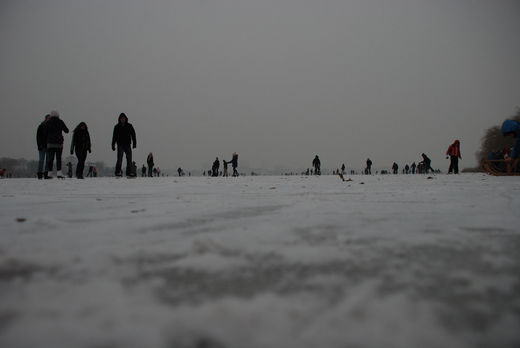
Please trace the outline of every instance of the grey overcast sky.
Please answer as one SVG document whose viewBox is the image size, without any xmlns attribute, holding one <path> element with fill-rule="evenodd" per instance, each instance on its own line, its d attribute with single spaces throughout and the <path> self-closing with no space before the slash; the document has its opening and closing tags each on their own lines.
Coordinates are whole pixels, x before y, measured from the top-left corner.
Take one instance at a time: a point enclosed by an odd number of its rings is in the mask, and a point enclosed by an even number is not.
<svg viewBox="0 0 520 348">
<path fill-rule="evenodd" d="M 128 0 L 34 0 L 0 0 L 0 98 L 2 125 L 0 129 L 0 157 L 23 157 L 36 160 L 35 130 L 47 112 L 56 109 L 71 130 L 82 120 L 88 124 L 93 142 L 93 152 L 87 160 L 102 160 L 114 166 L 115 155 L 110 148 L 111 134 L 119 113 L 125 112 L 136 129 L 138 144 L 134 157 L 141 166 L 148 152 L 152 152 L 161 168 L 209 168 L 215 157 L 231 159 L 232 152 L 239 152 L 241 167 L 273 169 L 310 167 L 314 154 L 319 154 L 324 168 L 335 168 L 346 162 L 347 169 L 363 167 L 367 156 L 380 168 L 419 161 L 422 151 L 430 155 L 433 167 L 445 170 L 449 166 L 443 155 L 452 140 L 461 139 L 462 167 L 476 166 L 475 154 L 485 129 L 514 114 L 520 103 L 520 0 L 200 0 L 142 1 Z M 72 138 L 69 134 L 65 140 L 66 151 Z"/>
</svg>

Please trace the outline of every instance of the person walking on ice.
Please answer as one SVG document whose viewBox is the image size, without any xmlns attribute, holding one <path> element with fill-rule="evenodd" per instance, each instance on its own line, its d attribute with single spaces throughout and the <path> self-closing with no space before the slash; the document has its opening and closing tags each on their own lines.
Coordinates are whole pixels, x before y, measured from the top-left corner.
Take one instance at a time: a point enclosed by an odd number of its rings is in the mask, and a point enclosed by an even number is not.
<svg viewBox="0 0 520 348">
<path fill-rule="evenodd" d="M 50 112 L 50 117 L 45 126 L 47 138 L 48 160 L 48 172 L 53 172 L 53 166 L 54 156 L 56 159 L 56 178 L 66 178 L 62 171 L 62 158 L 63 146 L 64 138 L 62 132 L 69 133 L 69 130 L 65 124 L 60 118 L 59 113 L 54 110 Z M 48 175 L 46 178 L 50 178 Z"/>
<path fill-rule="evenodd" d="M 74 130 L 71 145 L 70 152 L 71 156 L 75 151 L 78 162 L 76 166 L 76 179 L 84 179 L 83 172 L 84 174 L 84 168 L 87 155 L 87 151 L 91 154 L 91 141 L 87 126 L 85 122 L 81 122 Z"/>
<path fill-rule="evenodd" d="M 154 164 L 154 160 L 152 152 L 151 151 L 147 157 L 148 173 L 148 177 L 152 177 L 153 173 Z"/>
<path fill-rule="evenodd" d="M 38 126 L 37 131 L 37 147 L 39 155 L 38 168 L 37 175 L 38 179 L 42 179 L 43 177 L 47 178 L 48 176 L 47 166 L 48 156 L 47 143 L 46 130 L 45 126 L 50 117 L 49 113 L 45 117 L 43 122 Z"/>
<path fill-rule="evenodd" d="M 369 175 L 371 174 L 371 170 L 372 162 L 369 158 L 366 161 L 366 163 L 365 174 Z"/>
<path fill-rule="evenodd" d="M 232 159 L 231 162 L 233 170 L 233 172 L 232 176 L 234 177 L 238 177 L 239 175 L 238 170 L 237 172 L 238 162 L 238 155 L 235 151 L 232 155 Z"/>
<path fill-rule="evenodd" d="M 115 151 L 117 146 L 117 158 L 115 170 L 115 176 L 120 177 L 122 176 L 122 166 L 123 154 L 126 154 L 126 175 L 131 177 L 132 169 L 132 148 L 136 149 L 136 134 L 132 124 L 128 123 L 128 119 L 125 113 L 121 113 L 118 118 L 118 123 L 114 127 L 112 141 L 112 150 Z"/>
<path fill-rule="evenodd" d="M 312 164 L 314 168 L 314 174 L 317 175 L 321 175 L 321 162 L 318 156 L 319 155 L 316 155 L 312 162 Z"/>
<path fill-rule="evenodd" d="M 454 143 L 449 146 L 446 152 L 446 155 L 449 156 L 450 160 L 450 164 L 448 172 L 448 174 L 455 173 L 453 174 L 458 174 L 459 172 L 458 164 L 458 160 L 461 159 L 460 145 L 460 141 L 455 139 Z"/>
</svg>

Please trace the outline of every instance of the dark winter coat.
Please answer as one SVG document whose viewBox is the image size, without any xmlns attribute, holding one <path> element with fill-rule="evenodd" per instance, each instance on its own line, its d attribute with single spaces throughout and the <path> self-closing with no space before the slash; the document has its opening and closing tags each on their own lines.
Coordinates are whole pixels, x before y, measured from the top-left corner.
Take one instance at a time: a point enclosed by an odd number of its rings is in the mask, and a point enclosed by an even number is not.
<svg viewBox="0 0 520 348">
<path fill-rule="evenodd" d="M 238 155 L 234 155 L 232 158 L 231 162 L 230 162 L 233 168 L 237 168 L 238 164 Z"/>
<path fill-rule="evenodd" d="M 77 153 L 83 153 L 87 151 L 91 152 L 91 141 L 87 126 L 83 121 L 74 129 L 71 145 L 70 153 L 73 154 L 75 149 Z M 85 126 L 85 129 L 81 129 L 81 126 Z"/>
<path fill-rule="evenodd" d="M 147 160 L 148 167 L 152 167 L 154 166 L 154 162 L 153 155 L 148 155 Z"/>
<path fill-rule="evenodd" d="M 63 145 L 64 140 L 62 132 L 69 133 L 69 129 L 68 129 L 63 121 L 57 116 L 52 116 L 47 122 L 45 126 L 46 134 L 46 139 L 47 145 L 51 144 L 56 145 Z"/>
<path fill-rule="evenodd" d="M 319 168 L 321 165 L 321 163 L 318 157 L 319 156 L 316 156 L 312 163 L 312 164 L 315 168 Z"/>
<path fill-rule="evenodd" d="M 136 134 L 132 124 L 128 123 L 128 118 L 123 112 L 118 119 L 118 123 L 114 126 L 112 142 L 112 147 L 115 147 L 116 142 L 118 146 L 130 146 L 133 142 L 133 147 L 136 147 Z M 126 121 L 124 125 L 120 122 L 121 117 L 125 118 Z"/>
<path fill-rule="evenodd" d="M 44 121 L 38 126 L 37 130 L 37 134 L 36 139 L 37 137 L 37 146 L 39 151 L 45 149 L 47 146 L 47 141 L 46 126 L 46 122 Z"/>
<path fill-rule="evenodd" d="M 217 158 L 213 163 L 212 168 L 214 171 L 219 169 L 220 165 L 220 162 Z"/>
</svg>

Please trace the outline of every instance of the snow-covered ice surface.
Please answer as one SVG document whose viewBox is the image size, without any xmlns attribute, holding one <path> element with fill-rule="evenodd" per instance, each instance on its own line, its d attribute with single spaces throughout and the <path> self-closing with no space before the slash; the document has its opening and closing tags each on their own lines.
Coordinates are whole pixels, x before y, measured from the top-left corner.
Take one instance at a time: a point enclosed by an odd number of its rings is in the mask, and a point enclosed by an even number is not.
<svg viewBox="0 0 520 348">
<path fill-rule="evenodd" d="M 337 177 L 141 178 L 133 180 L 108 178 L 38 181 L 34 179 L 0 180 L 0 347 L 140 347 L 192 348 L 301 347 L 424 347 L 520 347 L 520 179 L 513 177 L 496 178 L 481 174 L 466 174 L 457 176 L 352 176 L 353 182 L 341 182 Z"/>
</svg>

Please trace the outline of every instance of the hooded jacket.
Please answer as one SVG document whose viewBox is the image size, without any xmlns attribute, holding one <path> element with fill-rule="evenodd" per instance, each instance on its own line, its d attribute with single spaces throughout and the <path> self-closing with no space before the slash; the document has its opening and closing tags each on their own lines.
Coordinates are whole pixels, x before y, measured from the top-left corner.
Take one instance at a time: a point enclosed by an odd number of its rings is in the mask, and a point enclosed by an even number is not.
<svg viewBox="0 0 520 348">
<path fill-rule="evenodd" d="M 118 123 L 114 126 L 112 142 L 112 147 L 114 147 L 116 143 L 120 146 L 128 146 L 132 144 L 132 141 L 135 148 L 136 144 L 136 134 L 134 129 L 132 125 L 128 121 L 127 116 L 123 113 L 121 113 L 118 118 Z M 124 127 L 119 119 L 124 118 L 126 121 Z"/>
<path fill-rule="evenodd" d="M 460 142 L 459 140 L 455 140 L 455 142 L 449 146 L 446 152 L 446 155 L 451 156 L 457 157 L 461 159 L 460 146 Z"/>
<path fill-rule="evenodd" d="M 72 139 L 70 152 L 73 153 L 75 148 L 76 153 L 80 153 L 88 151 L 91 152 L 91 142 L 87 126 L 83 121 L 74 129 Z M 86 129 L 80 129 L 84 125 Z"/>
<path fill-rule="evenodd" d="M 51 116 L 45 125 L 46 135 L 46 141 L 47 145 L 63 145 L 64 140 L 62 132 L 69 133 L 69 129 L 68 129 L 63 121 L 57 116 Z"/>
<path fill-rule="evenodd" d="M 520 123 L 516 121 L 512 120 L 506 120 L 502 125 L 501 131 L 504 136 L 508 133 L 514 133 L 516 138 L 520 137 Z"/>
<path fill-rule="evenodd" d="M 37 136 L 36 134 L 37 142 L 37 147 L 39 151 L 44 149 L 48 146 L 47 145 L 46 122 L 44 121 L 38 126 L 37 131 Z"/>
</svg>

